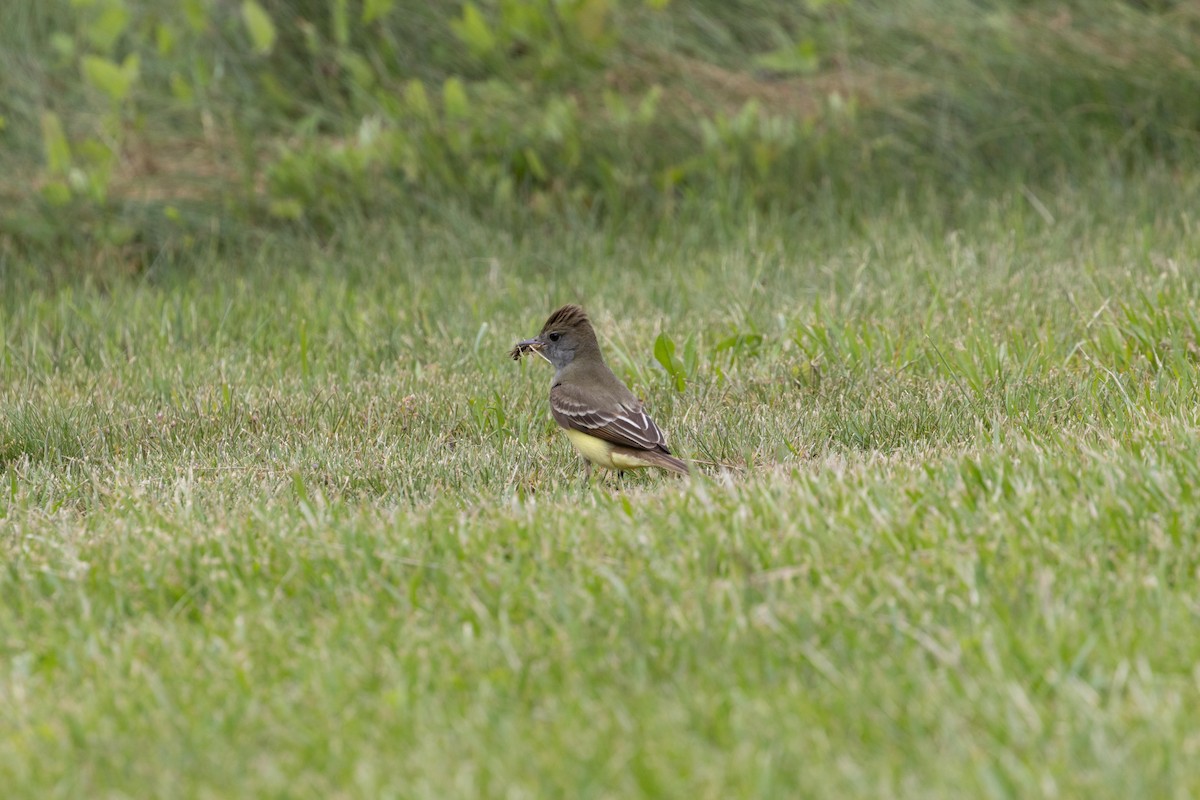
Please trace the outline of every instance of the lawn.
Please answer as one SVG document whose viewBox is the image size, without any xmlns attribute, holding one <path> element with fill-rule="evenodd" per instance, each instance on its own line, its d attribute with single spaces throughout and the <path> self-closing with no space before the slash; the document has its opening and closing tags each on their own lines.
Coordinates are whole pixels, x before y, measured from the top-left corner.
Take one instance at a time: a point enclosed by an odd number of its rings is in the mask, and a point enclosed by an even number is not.
<svg viewBox="0 0 1200 800">
<path fill-rule="evenodd" d="M 1133 0 L 195 0 L 46 0 L 0 3 L 0 798 L 98 798 L 1188 798 L 1200 796 L 1200 60 L 1200 13 L 1194 3 Z M 548 365 L 506 353 L 567 301 L 587 307 L 610 365 L 637 393 L 697 474 L 601 476 L 592 481 L 548 414 Z"/>
<path fill-rule="evenodd" d="M 870 215 L 756 215 L 624 236 L 560 227 L 509 237 L 467 219 L 415 226 L 372 222 L 322 245 L 285 236 L 129 277 L 60 283 L 9 262 L 0 318 L 0 775 L 6 797 L 1189 797 L 1200 793 L 1200 615 L 1199 236 L 1200 183 L 1177 173 L 1148 172 L 1135 181 L 1065 181 L 1009 194 L 896 203 Z M 677 450 L 705 464 L 694 480 L 644 474 L 584 484 L 581 466 L 547 415 L 547 365 L 507 360 L 506 350 L 567 300 L 589 307 L 612 367 L 645 399 Z M 675 346 L 677 380 L 653 356 L 660 333 Z"/>
</svg>

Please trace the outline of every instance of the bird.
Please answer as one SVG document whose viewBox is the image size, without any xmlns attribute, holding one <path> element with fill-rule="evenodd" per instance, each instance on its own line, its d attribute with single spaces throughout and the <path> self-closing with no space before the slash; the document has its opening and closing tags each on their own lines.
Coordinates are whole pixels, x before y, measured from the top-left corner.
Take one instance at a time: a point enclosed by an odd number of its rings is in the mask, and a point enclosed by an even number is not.
<svg viewBox="0 0 1200 800">
<path fill-rule="evenodd" d="M 614 374 L 604 361 L 595 332 L 587 314 L 580 305 L 568 304 L 551 313 L 537 336 L 517 343 L 509 355 L 515 360 L 532 351 L 555 367 L 549 397 L 551 414 L 585 462 L 585 480 L 591 479 L 592 464 L 622 473 L 626 470 L 655 467 L 683 475 L 690 474 L 686 463 L 672 454 L 667 445 L 665 435 L 645 411 L 643 402 Z"/>
</svg>

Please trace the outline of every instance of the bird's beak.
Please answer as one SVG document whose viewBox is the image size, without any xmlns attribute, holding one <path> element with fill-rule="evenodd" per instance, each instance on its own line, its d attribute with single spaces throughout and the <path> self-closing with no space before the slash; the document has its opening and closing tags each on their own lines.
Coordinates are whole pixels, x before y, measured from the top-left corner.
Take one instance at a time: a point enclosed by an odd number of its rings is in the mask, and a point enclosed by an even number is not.
<svg viewBox="0 0 1200 800">
<path fill-rule="evenodd" d="M 546 344 L 539 338 L 532 338 L 520 341 L 516 344 L 510 354 L 514 360 L 519 360 L 524 354 L 532 352 L 545 360 L 549 363 L 549 360 L 542 351 Z"/>
</svg>

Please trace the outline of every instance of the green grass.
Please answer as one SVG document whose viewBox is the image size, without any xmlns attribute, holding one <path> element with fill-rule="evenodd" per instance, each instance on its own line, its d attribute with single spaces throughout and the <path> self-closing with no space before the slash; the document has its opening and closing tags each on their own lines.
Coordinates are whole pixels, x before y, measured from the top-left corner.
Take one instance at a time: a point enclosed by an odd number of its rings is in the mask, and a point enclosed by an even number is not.
<svg viewBox="0 0 1200 800">
<path fill-rule="evenodd" d="M 815 205 L 805 215 L 684 221 L 655 237 L 559 225 L 508 237 L 467 218 L 400 225 L 364 223 L 323 244 L 288 235 L 123 277 L 111 268 L 84 280 L 6 260 L 0 305 L 0 781 L 7 797 L 665 797 L 1190 797 L 1200 792 L 1200 607 L 1194 587 L 1200 574 L 1200 385 L 1199 184 L 1192 175 L 1154 171 L 1124 182 L 1097 177 L 1034 193 L 913 201 L 847 215 Z M 584 301 L 598 323 L 606 353 L 685 454 L 728 465 L 689 482 L 649 474 L 583 487 L 581 467 L 547 416 L 545 365 L 509 362 L 504 351 L 564 301 Z M 651 354 L 659 332 L 673 339 L 689 375 L 681 393 Z"/>
<path fill-rule="evenodd" d="M 1192 797 L 1200 794 L 1200 542 L 1200 240 L 1195 9 L 1185 3 L 696 0 L 656 11 L 638 0 L 616 3 L 598 38 L 570 12 L 501 23 L 500 4 L 479 3 L 502 47 L 480 56 L 453 35 L 460 2 L 398 3 L 388 16 L 366 22 L 357 3 L 260 1 L 279 33 L 271 56 L 253 54 L 239 13 L 206 1 L 187 23 L 163 0 L 0 4 L 0 733 L 0 794 L 6 797 L 1114 797 Z M 692 481 L 648 474 L 584 485 L 582 467 L 546 413 L 547 367 L 505 353 L 568 300 L 589 308 L 611 365 L 645 400 L 677 450 L 704 465 Z M 85 83 L 84 56 L 120 63 L 141 56 L 137 85 L 119 105 Z M 70 159 L 47 137 L 47 111 L 60 115 Z M 433 111 L 415 113 L 408 80 L 424 81 Z M 653 85 L 662 89 L 656 112 L 629 122 Z M 461 79 L 468 102 L 442 105 L 448 78 Z M 653 354 L 668 339 L 678 363 L 668 375 Z M 79 193 L 88 176 L 108 183 L 90 200 Z"/>
<path fill-rule="evenodd" d="M 65 252 L 90 265 L 97 251 L 139 273 L 167 254 L 189 254 L 192 241 L 217 239 L 230 246 L 297 227 L 336 237 L 348 218 L 445 217 L 462 207 L 506 230 L 574 215 L 621 227 L 654 219 L 671 228 L 679 211 L 718 205 L 799 214 L 831 199 L 853 213 L 913 195 L 1050 191 L 1062 179 L 1098 171 L 1129 178 L 1149 169 L 1194 169 L 1200 140 L 1200 12 L 1194 3 L 1134 0 L 693 0 L 659 5 L 641 0 L 562 0 L 521 3 L 479 0 L 475 37 L 462 35 L 463 0 L 401 0 L 364 4 L 330 0 L 256 0 L 278 33 L 271 54 L 255 52 L 242 17 L 221 0 L 195 0 L 182 15 L 175 0 L 43 0 L 0 5 L 0 251 L 52 263 Z M 137 77 L 115 83 L 97 77 L 133 68 Z M 376 19 L 363 19 L 364 7 L 391 9 Z M 497 44 L 480 52 L 479 37 Z"/>
</svg>

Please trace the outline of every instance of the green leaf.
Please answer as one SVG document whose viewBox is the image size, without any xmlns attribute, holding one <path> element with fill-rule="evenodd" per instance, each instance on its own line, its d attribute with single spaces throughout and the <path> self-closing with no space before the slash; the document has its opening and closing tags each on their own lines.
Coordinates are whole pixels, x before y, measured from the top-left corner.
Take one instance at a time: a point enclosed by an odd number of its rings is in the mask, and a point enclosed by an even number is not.
<svg viewBox="0 0 1200 800">
<path fill-rule="evenodd" d="M 156 48 L 160 56 L 169 56 L 174 50 L 176 39 L 176 34 L 174 30 L 170 25 L 161 23 L 156 26 L 155 31 Z"/>
<path fill-rule="evenodd" d="M 626 514 L 630 519 L 634 519 L 634 510 L 632 505 L 628 498 L 627 494 L 622 493 L 620 496 L 622 508 Z"/>
<path fill-rule="evenodd" d="M 99 15 L 89 20 L 84 29 L 88 39 L 98 51 L 106 53 L 111 52 L 120 36 L 124 33 L 128 25 L 130 16 L 122 0 L 110 0 Z"/>
<path fill-rule="evenodd" d="M 676 346 L 672 339 L 665 332 L 659 334 L 655 342 L 654 351 L 655 358 L 673 380 L 676 390 L 682 392 L 686 385 L 686 375 L 683 366 L 675 356 Z"/>
<path fill-rule="evenodd" d="M 368 24 L 389 14 L 394 6 L 394 0 L 365 0 L 362 15 L 362 20 L 364 24 Z"/>
<path fill-rule="evenodd" d="M 299 200 L 292 198 L 270 200 L 268 208 L 268 213 L 273 216 L 278 218 L 290 220 L 298 220 L 302 218 L 304 214 L 304 208 L 302 204 Z"/>
<path fill-rule="evenodd" d="M 819 66 L 819 59 L 815 43 L 811 40 L 804 40 L 793 45 L 757 56 L 754 61 L 755 65 L 760 69 L 782 74 L 810 74 L 816 72 Z"/>
<path fill-rule="evenodd" d="M 531 175 L 538 181 L 545 181 L 548 174 L 546 168 L 535 150 L 531 147 L 525 147 L 522 152 L 524 157 L 525 163 L 528 168 Z"/>
<path fill-rule="evenodd" d="M 72 194 L 70 189 L 65 182 L 59 180 L 47 182 L 41 189 L 41 194 L 44 200 L 50 205 L 54 207 L 60 207 L 68 204 L 71 200 Z"/>
<path fill-rule="evenodd" d="M 422 119 L 432 119 L 432 111 L 426 91 L 422 82 L 417 79 L 412 79 L 406 84 L 404 92 L 404 101 L 408 110 L 416 116 Z"/>
<path fill-rule="evenodd" d="M 256 0 L 244 0 L 241 9 L 243 20 L 252 41 L 255 51 L 261 55 L 267 55 L 272 51 L 276 36 L 275 26 L 269 15 Z"/>
<path fill-rule="evenodd" d="M 42 141 L 46 156 L 47 169 L 50 174 L 56 176 L 65 176 L 73 164 L 69 142 L 66 136 L 60 118 L 53 112 L 45 112 L 41 118 Z"/>
<path fill-rule="evenodd" d="M 742 356 L 753 356 L 757 354 L 763 341 L 763 336 L 758 334 L 736 334 L 717 343 L 714 348 L 714 353 L 728 352 L 731 361 Z"/>
<path fill-rule="evenodd" d="M 675 350 L 675 344 L 665 332 L 660 334 L 656 339 L 654 350 L 654 354 L 656 359 L 668 373 L 672 371 L 672 362 Z"/>
<path fill-rule="evenodd" d="M 464 85 L 458 77 L 450 77 L 443 85 L 443 105 L 447 119 L 466 119 L 469 115 L 469 105 Z"/>
<path fill-rule="evenodd" d="M 601 43 L 605 39 L 609 29 L 608 20 L 611 9 L 609 0 L 582 0 L 575 10 L 575 26 L 584 41 L 593 44 Z"/>
<path fill-rule="evenodd" d="M 362 89 L 368 89 L 375 84 L 375 73 L 369 61 L 358 53 L 346 48 L 340 48 L 337 54 L 338 63 L 348 72 L 356 87 Z"/>
<path fill-rule="evenodd" d="M 485 19 L 474 3 L 468 2 L 464 6 L 461 19 L 451 21 L 451 27 L 454 33 L 468 48 L 476 57 L 483 58 L 491 54 L 495 49 L 497 44 L 495 36 L 489 28 Z"/>
<path fill-rule="evenodd" d="M 114 102 L 119 103 L 127 97 L 139 71 L 139 57 L 135 54 L 130 54 L 121 65 L 102 57 L 89 55 L 82 58 L 81 67 L 84 79 L 90 85 L 108 95 Z"/>
<path fill-rule="evenodd" d="M 50 44 L 51 48 L 59 57 L 63 64 L 73 62 L 76 52 L 76 43 L 74 37 L 62 32 L 54 32 L 50 38 Z"/>
<path fill-rule="evenodd" d="M 627 103 L 621 95 L 606 88 L 603 92 L 603 99 L 606 110 L 610 118 L 617 127 L 626 127 L 632 119 L 632 114 Z"/>
<path fill-rule="evenodd" d="M 93 167 L 107 168 L 112 165 L 116 157 L 113 149 L 101 139 L 89 137 L 81 141 L 77 141 L 75 149 L 75 161 L 89 169 Z"/>
<path fill-rule="evenodd" d="M 647 92 L 639 103 L 636 114 L 638 122 L 643 125 L 652 121 L 656 115 L 659 103 L 663 93 L 662 87 L 655 83 Z"/>
<path fill-rule="evenodd" d="M 172 94 L 176 99 L 189 104 L 194 99 L 194 90 L 188 81 L 179 72 L 172 72 L 169 79 L 170 89 Z"/>
<path fill-rule="evenodd" d="M 349 17 L 347 5 L 347 0 L 333 0 L 331 11 L 331 18 L 334 40 L 339 46 L 345 47 L 349 42 Z"/>
<path fill-rule="evenodd" d="M 208 10 L 203 0 L 183 0 L 182 5 L 185 19 L 194 32 L 200 33 L 205 31 L 208 25 Z"/>
</svg>

